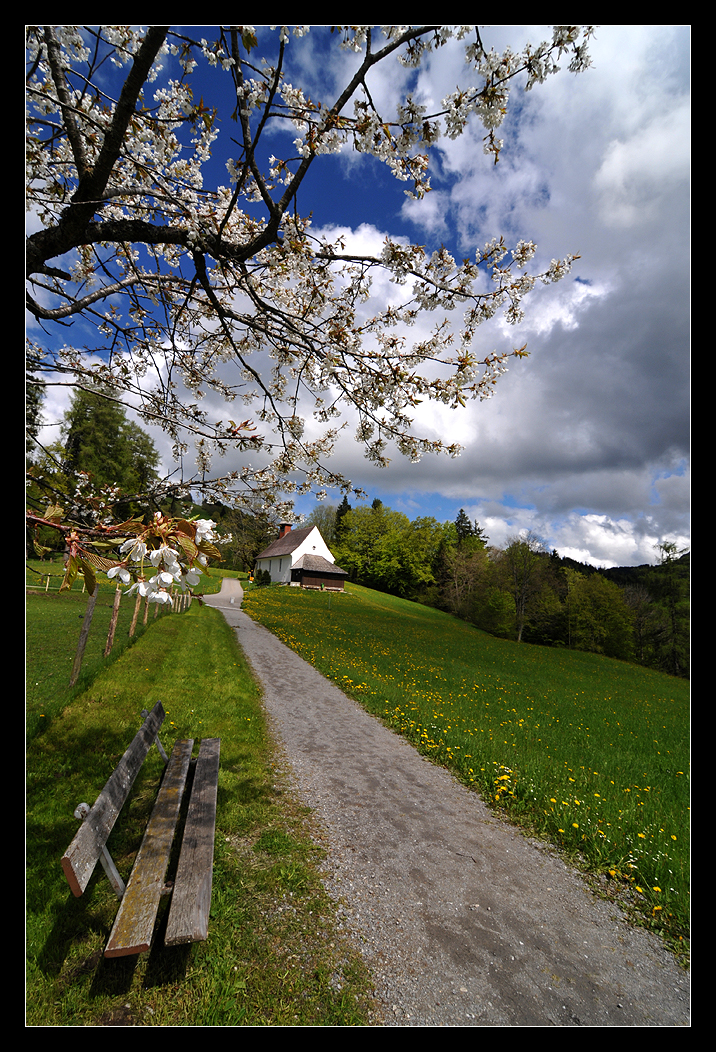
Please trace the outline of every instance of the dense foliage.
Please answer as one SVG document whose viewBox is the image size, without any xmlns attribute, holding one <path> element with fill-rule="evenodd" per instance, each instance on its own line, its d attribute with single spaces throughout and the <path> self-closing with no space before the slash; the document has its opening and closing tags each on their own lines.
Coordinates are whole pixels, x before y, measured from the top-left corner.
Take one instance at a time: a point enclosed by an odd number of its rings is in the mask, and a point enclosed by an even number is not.
<svg viewBox="0 0 716 1052">
<path fill-rule="evenodd" d="M 630 661 L 681 676 L 689 675 L 689 557 L 667 544 L 658 547 L 659 565 L 606 570 L 564 559 L 531 534 L 515 537 L 502 549 L 490 547 L 484 530 L 461 510 L 454 522 L 440 523 L 431 517 L 412 520 L 375 500 L 373 506 L 356 509 L 319 507 L 308 521 L 330 532 L 333 515 L 332 550 L 338 564 L 349 573 L 349 579 L 375 589 L 435 606 L 472 623 L 490 633 L 512 639 L 597 653 Z"/>
<path fill-rule="evenodd" d="M 158 478 L 159 456 L 152 440 L 144 430 L 128 418 L 125 410 L 108 391 L 96 388 L 75 392 L 62 424 L 60 440 L 46 449 L 33 442 L 30 476 L 32 480 L 31 502 L 37 510 L 49 502 L 76 505 L 76 515 L 82 516 L 80 509 L 83 492 L 102 493 L 108 513 L 122 520 L 140 512 L 159 508 Z M 36 394 L 42 389 L 33 384 L 30 389 Z M 38 398 L 38 416 L 42 402 Z"/>
</svg>

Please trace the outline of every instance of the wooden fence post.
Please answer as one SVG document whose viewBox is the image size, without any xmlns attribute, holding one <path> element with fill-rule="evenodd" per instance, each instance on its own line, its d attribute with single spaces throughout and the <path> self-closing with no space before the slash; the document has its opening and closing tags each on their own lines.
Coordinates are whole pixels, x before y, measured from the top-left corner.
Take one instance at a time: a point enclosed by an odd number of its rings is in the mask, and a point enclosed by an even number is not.
<svg viewBox="0 0 716 1052">
<path fill-rule="evenodd" d="M 107 640 L 104 652 L 104 657 L 108 657 L 111 652 L 113 645 L 118 617 L 121 595 L 121 587 L 117 586 L 114 599 L 113 607 L 108 634 Z"/>
<path fill-rule="evenodd" d="M 139 593 L 137 593 L 133 615 L 129 631 L 129 637 L 131 638 L 135 633 L 137 620 L 141 602 L 141 597 Z"/>
<path fill-rule="evenodd" d="M 91 625 L 95 605 L 99 590 L 99 585 L 96 583 L 93 593 L 89 596 L 78 643 L 69 684 L 70 686 L 74 686 L 78 678 Z"/>
</svg>

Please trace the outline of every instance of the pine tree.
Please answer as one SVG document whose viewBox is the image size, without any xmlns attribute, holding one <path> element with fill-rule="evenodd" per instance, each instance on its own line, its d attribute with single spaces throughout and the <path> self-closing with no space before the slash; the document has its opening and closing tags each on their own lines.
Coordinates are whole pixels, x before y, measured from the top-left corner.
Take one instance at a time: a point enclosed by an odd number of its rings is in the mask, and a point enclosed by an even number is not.
<svg viewBox="0 0 716 1052">
<path fill-rule="evenodd" d="M 487 546 L 488 538 L 484 530 L 477 521 L 471 523 L 465 511 L 461 508 L 456 518 L 454 523 L 457 535 L 457 541 L 458 547 L 462 548 L 468 541 L 470 550 L 474 551 L 482 550 Z"/>
<path fill-rule="evenodd" d="M 71 481 L 80 472 L 88 472 L 95 487 L 117 486 L 126 498 L 146 493 L 156 480 L 159 457 L 152 439 L 136 424 L 128 420 L 124 409 L 102 391 L 79 390 L 75 393 L 70 409 L 66 412 L 62 429 L 63 447 L 63 470 Z M 116 511 L 125 517 L 132 512 L 131 502 L 123 501 Z"/>
<path fill-rule="evenodd" d="M 343 531 L 343 519 L 346 514 L 352 510 L 352 506 L 348 502 L 347 497 L 344 495 L 342 500 L 336 511 L 335 522 L 335 535 L 337 540 L 340 541 Z"/>
</svg>

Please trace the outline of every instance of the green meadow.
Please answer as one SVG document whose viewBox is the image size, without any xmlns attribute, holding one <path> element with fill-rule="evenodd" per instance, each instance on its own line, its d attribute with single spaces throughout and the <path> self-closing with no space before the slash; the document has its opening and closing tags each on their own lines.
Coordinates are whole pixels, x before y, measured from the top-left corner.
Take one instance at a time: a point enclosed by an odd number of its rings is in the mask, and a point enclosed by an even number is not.
<svg viewBox="0 0 716 1052">
<path fill-rule="evenodd" d="M 69 593 L 42 591 L 27 596 L 27 643 L 28 717 L 26 851 L 27 1026 L 363 1026 L 370 1020 L 370 982 L 361 959 L 344 944 L 320 876 L 322 853 L 312 836 L 309 813 L 295 800 L 267 729 L 259 691 L 221 613 L 194 603 L 185 614 L 159 613 L 130 644 L 126 634 L 134 603 L 121 607 L 117 643 L 109 659 L 102 657 L 114 589 L 111 582 L 102 583 L 80 683 L 67 687 L 86 597 L 77 586 Z M 195 753 L 203 736 L 222 738 L 211 915 L 207 942 L 167 949 L 159 936 L 149 954 L 105 961 L 103 953 L 119 903 L 99 865 L 82 899 L 73 897 L 59 863 L 78 827 L 72 813 L 80 800 L 92 803 L 142 723 L 141 708 L 150 709 L 160 699 L 168 713 L 160 736 L 167 751 L 177 738 L 195 738 Z M 154 801 L 162 767 L 157 750 L 151 750 L 108 842 L 122 878 L 127 879 Z"/>
<path fill-rule="evenodd" d="M 115 585 L 102 581 L 80 681 L 73 689 L 67 685 L 86 600 L 79 585 L 58 595 L 60 569 L 55 565 L 49 588 L 32 573 L 27 596 L 27 1024 L 33 1026 L 112 1025 L 365 1025 L 371 1021 L 370 980 L 360 959 L 343 943 L 319 874 L 322 854 L 311 835 L 310 816 L 294 799 L 266 726 L 259 691 L 220 612 L 194 604 L 182 615 L 161 611 L 128 639 L 133 602 L 122 603 L 113 654 L 103 657 Z M 352 585 L 344 595 L 271 587 L 247 591 L 243 606 L 257 619 L 435 762 L 449 768 L 505 817 L 555 844 L 596 878 L 595 885 L 686 954 L 689 915 L 688 683 L 596 655 L 517 644 L 492 637 L 439 611 Z M 166 950 L 159 939 L 148 955 L 107 961 L 101 955 L 116 913 L 117 901 L 99 868 L 82 899 L 73 898 L 58 864 L 77 827 L 72 813 L 79 800 L 93 801 L 141 723 L 140 711 L 162 699 L 168 714 L 161 736 L 166 747 L 181 737 L 222 737 L 213 899 L 207 943 Z M 161 774 L 158 755 L 150 755 L 110 839 L 110 850 L 126 880 L 141 838 Z M 212 577 L 205 590 L 218 588 L 221 579 Z"/>
<path fill-rule="evenodd" d="M 551 841 L 598 879 L 594 885 L 623 904 L 642 923 L 658 931 L 678 949 L 686 949 L 689 925 L 689 685 L 686 681 L 594 654 L 521 644 L 493 637 L 443 612 L 350 584 L 346 593 L 325 593 L 273 587 L 253 590 L 244 597 L 246 611 L 388 725 L 409 739 L 425 756 L 454 772 L 464 783 L 476 789 L 491 806 L 532 833 Z"/>
</svg>

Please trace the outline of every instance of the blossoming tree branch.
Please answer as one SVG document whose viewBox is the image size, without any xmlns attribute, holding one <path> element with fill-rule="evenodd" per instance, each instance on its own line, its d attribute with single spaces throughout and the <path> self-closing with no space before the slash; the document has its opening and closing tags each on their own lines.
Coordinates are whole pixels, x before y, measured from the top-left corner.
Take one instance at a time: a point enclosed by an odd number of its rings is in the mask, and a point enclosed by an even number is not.
<svg viewBox="0 0 716 1052">
<path fill-rule="evenodd" d="M 114 524 L 110 517 L 98 515 L 93 526 L 77 525 L 62 505 L 49 505 L 43 514 L 27 513 L 28 524 L 34 529 L 43 526 L 59 531 L 64 537 L 67 554 L 64 578 L 60 590 L 69 589 L 79 573 L 83 577 L 89 595 L 95 592 L 97 571 L 103 571 L 119 585 L 131 585 L 126 594 L 136 593 L 151 603 L 171 603 L 173 591 L 186 592 L 198 584 L 211 559 L 220 561 L 221 553 L 215 545 L 231 539 L 218 537 L 213 520 L 172 518 L 156 512 L 147 524 L 137 518 Z M 35 541 L 36 554 L 46 554 L 49 550 Z M 84 514 L 92 501 L 84 503 Z"/>
<path fill-rule="evenodd" d="M 429 399 L 453 407 L 490 396 L 509 359 L 525 353 L 524 347 L 501 347 L 480 358 L 474 351 L 476 329 L 500 310 L 512 325 L 523 319 L 523 300 L 538 283 L 553 283 L 569 272 L 574 256 L 556 259 L 540 274 L 529 269 L 537 247 L 528 239 L 511 246 L 496 237 L 465 261 L 387 237 L 379 254 L 365 255 L 314 234 L 309 216 L 299 214 L 297 195 L 310 170 L 330 154 L 351 150 L 377 158 L 418 199 L 428 193 L 431 154 L 442 137 L 458 138 L 473 121 L 482 124 L 484 149 L 496 163 L 503 143 L 497 136 L 515 83 L 529 90 L 565 65 L 574 74 L 590 66 L 587 43 L 593 27 L 556 26 L 549 40 L 518 52 L 494 53 L 476 26 L 384 26 L 308 27 L 218 26 L 211 42 L 165 26 L 28 27 L 28 207 L 38 228 L 27 237 L 28 310 L 48 337 L 33 353 L 45 371 L 83 388 L 99 384 L 170 434 L 177 458 L 195 442 L 198 470 L 205 484 L 213 455 L 238 447 L 254 461 L 213 481 L 219 500 L 251 494 L 274 508 L 293 494 L 351 485 L 329 462 L 340 428 L 351 424 L 369 459 L 385 466 L 391 446 L 415 462 L 425 453 L 459 454 L 459 447 L 420 435 L 414 424 L 416 406 Z M 375 77 L 402 63 L 414 88 L 423 64 L 451 39 L 461 44 L 463 84 L 430 110 L 410 90 L 386 112 L 378 104 Z M 316 99 L 286 78 L 290 49 L 310 30 L 321 34 L 322 45 L 348 52 L 344 86 L 328 99 Z M 370 288 L 379 275 L 387 275 L 395 290 L 392 304 L 375 310 Z M 243 409 L 217 421 L 201 404 L 208 392 Z M 178 552 L 197 538 L 176 526 L 170 547 Z M 201 74 L 201 85 L 226 81 L 216 100 L 195 91 Z M 223 162 L 224 184 L 209 178 L 218 158 Z"/>
</svg>

